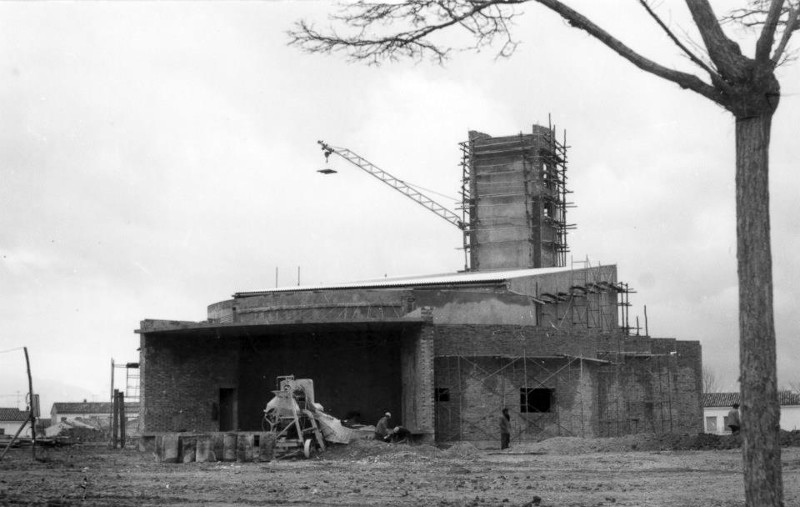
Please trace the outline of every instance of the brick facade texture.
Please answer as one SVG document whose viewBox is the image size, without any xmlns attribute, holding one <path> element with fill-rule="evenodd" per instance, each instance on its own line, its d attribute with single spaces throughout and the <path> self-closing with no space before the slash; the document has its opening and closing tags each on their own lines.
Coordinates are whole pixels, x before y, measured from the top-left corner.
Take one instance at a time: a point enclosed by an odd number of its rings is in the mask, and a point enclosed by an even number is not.
<svg viewBox="0 0 800 507">
<path fill-rule="evenodd" d="M 699 342 L 681 342 L 677 340 L 571 331 L 566 332 L 519 326 L 437 326 L 435 353 L 436 430 L 438 441 L 468 440 L 484 445 L 498 445 L 497 423 L 502 407 L 509 408 L 512 415 L 512 440 L 532 441 L 557 436 L 606 437 L 635 433 L 696 433 L 702 431 L 702 410 L 700 405 L 701 349 Z M 523 400 L 522 393 L 532 391 L 548 399 L 546 410 L 532 410 Z M 440 395 L 446 391 L 446 402 Z"/>
<path fill-rule="evenodd" d="M 265 330 L 220 337 L 225 328 L 172 333 L 158 329 L 141 333 L 141 415 L 144 432 L 219 431 L 220 389 L 237 389 L 236 427 L 247 431 L 258 430 L 258 416 L 275 375 L 295 374 L 300 378 L 314 378 L 316 398 L 334 415 L 343 418 L 350 409 L 360 412 L 369 425 L 385 408 L 392 411 L 398 422 L 427 438 L 443 442 L 465 440 L 492 446 L 500 444 L 497 424 L 501 409 L 507 406 L 512 414 L 512 441 L 538 440 L 554 436 L 602 437 L 644 432 L 696 433 L 702 431 L 701 382 L 701 348 L 699 342 L 627 336 L 621 333 L 602 333 L 586 329 L 558 330 L 532 326 L 500 325 L 434 325 L 430 308 L 421 308 L 425 323 L 397 324 L 391 328 L 370 324 L 344 331 L 331 330 L 293 334 Z"/>
<path fill-rule="evenodd" d="M 330 329 L 290 333 L 259 330 L 229 331 L 224 328 L 178 333 L 155 331 L 142 334 L 140 351 L 142 423 L 144 433 L 183 431 L 260 430 L 263 407 L 272 396 L 276 376 L 293 374 L 298 378 L 312 378 L 315 397 L 331 415 L 342 418 L 358 414 L 364 424 L 374 424 L 386 409 L 393 414 L 393 424 L 400 424 L 429 439 L 434 438 L 433 383 L 434 330 L 432 325 L 415 322 L 401 326 L 383 327 L 368 325 L 336 331 Z M 220 428 L 222 404 L 220 388 L 234 391 L 231 428 Z"/>
<path fill-rule="evenodd" d="M 140 414 L 142 427 L 148 432 L 181 431 L 215 431 L 219 429 L 218 414 L 219 388 L 236 388 L 238 381 L 239 346 L 238 341 L 226 341 L 213 337 L 193 336 L 189 337 L 163 336 L 143 334 L 141 338 L 140 363 Z"/>
</svg>

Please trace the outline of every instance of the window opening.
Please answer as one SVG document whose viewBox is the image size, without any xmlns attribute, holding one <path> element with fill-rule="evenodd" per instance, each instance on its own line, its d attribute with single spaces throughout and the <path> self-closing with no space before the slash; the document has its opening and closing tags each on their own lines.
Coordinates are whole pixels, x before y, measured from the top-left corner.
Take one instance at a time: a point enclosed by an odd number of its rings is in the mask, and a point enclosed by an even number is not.
<svg viewBox="0 0 800 507">
<path fill-rule="evenodd" d="M 525 413 L 548 413 L 552 411 L 554 395 L 555 390 L 547 388 L 520 388 L 520 412 Z"/>
</svg>

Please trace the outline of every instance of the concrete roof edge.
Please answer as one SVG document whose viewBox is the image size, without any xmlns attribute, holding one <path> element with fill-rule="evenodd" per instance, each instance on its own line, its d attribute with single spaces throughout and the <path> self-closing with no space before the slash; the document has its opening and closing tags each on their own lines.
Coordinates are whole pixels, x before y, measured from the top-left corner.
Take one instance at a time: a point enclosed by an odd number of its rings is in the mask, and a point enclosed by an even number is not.
<svg viewBox="0 0 800 507">
<path fill-rule="evenodd" d="M 259 322 L 216 322 L 202 321 L 198 322 L 184 321 L 142 321 L 142 328 L 135 330 L 136 333 L 140 334 L 197 330 L 230 329 L 239 328 L 277 327 L 296 327 L 312 325 L 334 325 L 338 324 L 345 325 L 372 324 L 415 324 L 430 323 L 429 319 L 422 317 L 402 317 L 398 318 L 341 320 L 328 321 L 318 320 L 304 320 L 300 322 L 277 322 L 273 323 Z M 151 328 L 146 328 L 145 322 L 152 322 L 167 323 L 167 325 L 162 324 Z"/>
<path fill-rule="evenodd" d="M 502 283 L 512 279 L 545 275 L 570 271 L 571 267 L 555 267 L 551 268 L 537 268 L 475 272 L 462 272 L 434 275 L 409 276 L 369 280 L 335 284 L 325 284 L 302 286 L 290 286 L 258 291 L 240 291 L 233 294 L 233 298 L 242 297 L 248 297 L 285 292 L 296 292 L 320 290 L 374 289 L 386 289 L 424 287 L 450 285 L 457 285 Z"/>
</svg>

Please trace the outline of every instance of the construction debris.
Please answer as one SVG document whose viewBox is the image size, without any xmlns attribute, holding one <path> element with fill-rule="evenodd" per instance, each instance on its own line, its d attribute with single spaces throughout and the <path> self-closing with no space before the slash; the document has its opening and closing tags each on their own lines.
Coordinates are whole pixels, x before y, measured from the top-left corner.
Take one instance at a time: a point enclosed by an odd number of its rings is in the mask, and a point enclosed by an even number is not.
<svg viewBox="0 0 800 507">
<path fill-rule="evenodd" d="M 265 406 L 263 420 L 263 432 L 168 433 L 156 436 L 152 450 L 158 462 L 179 463 L 225 461 L 236 462 L 270 461 L 274 458 L 282 459 L 302 456 L 308 458 L 327 449 L 327 443 L 345 445 L 355 441 L 373 437 L 374 426 L 347 427 L 338 419 L 324 412 L 324 407 L 314 401 L 313 381 L 309 379 L 295 379 L 293 375 L 278 376 L 272 398 Z"/>
</svg>

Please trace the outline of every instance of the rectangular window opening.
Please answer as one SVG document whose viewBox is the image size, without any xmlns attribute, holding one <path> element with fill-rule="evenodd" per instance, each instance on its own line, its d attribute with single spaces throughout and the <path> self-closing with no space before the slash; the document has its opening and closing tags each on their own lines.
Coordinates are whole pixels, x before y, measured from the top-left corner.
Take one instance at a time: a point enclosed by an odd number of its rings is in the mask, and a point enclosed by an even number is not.
<svg viewBox="0 0 800 507">
<path fill-rule="evenodd" d="M 449 388 L 435 388 L 435 400 L 438 402 L 450 402 L 450 395 Z"/>
<path fill-rule="evenodd" d="M 525 413 L 546 413 L 553 412 L 555 389 L 543 388 L 520 388 L 520 412 Z"/>
</svg>

